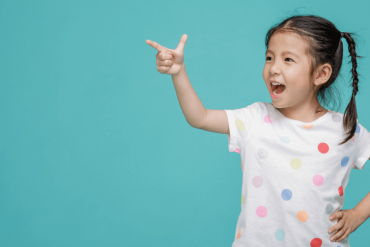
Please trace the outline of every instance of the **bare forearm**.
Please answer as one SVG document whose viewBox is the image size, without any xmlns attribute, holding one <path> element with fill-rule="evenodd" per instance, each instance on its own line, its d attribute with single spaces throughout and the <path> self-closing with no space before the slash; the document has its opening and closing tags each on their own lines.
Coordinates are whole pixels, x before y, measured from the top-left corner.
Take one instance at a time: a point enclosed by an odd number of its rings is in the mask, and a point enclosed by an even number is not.
<svg viewBox="0 0 370 247">
<path fill-rule="evenodd" d="M 364 221 L 366 221 L 370 216 L 370 192 L 360 201 L 359 205 L 358 203 L 354 209 L 355 210 L 356 210 L 363 220 Z"/>
<path fill-rule="evenodd" d="M 173 83 L 175 88 L 178 100 L 183 113 L 187 121 L 191 126 L 196 128 L 200 126 L 201 123 L 206 116 L 206 110 L 203 105 L 193 88 L 186 72 L 184 62 L 182 68 L 179 73 L 172 76 Z"/>
</svg>

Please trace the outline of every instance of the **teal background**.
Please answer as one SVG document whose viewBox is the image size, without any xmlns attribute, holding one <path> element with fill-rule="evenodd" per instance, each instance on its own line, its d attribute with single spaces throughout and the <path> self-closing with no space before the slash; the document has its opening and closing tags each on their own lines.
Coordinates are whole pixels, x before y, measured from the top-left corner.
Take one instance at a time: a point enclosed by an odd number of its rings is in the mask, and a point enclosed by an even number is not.
<svg viewBox="0 0 370 247">
<path fill-rule="evenodd" d="M 265 48 L 264 44 L 265 34 L 270 27 L 295 11 L 301 14 L 315 14 L 331 20 L 342 32 L 358 32 L 357 52 L 366 58 L 358 60 L 360 85 L 356 99 L 360 123 L 370 131 L 369 99 L 370 89 L 369 76 L 370 56 L 369 1 L 294 1 L 289 0 L 273 1 L 98 1 L 94 0 L 54 1 L 18 1 L 0 0 L 0 9 L 0 246 L 127 246 L 131 247 L 154 246 L 174 246 L 178 247 L 199 246 L 231 246 L 240 209 L 242 174 L 239 154 L 228 152 L 227 136 L 193 128 L 187 123 L 179 105 L 170 75 L 160 74 L 156 69 L 156 50 L 144 42 L 149 39 L 171 49 L 175 49 L 183 33 L 188 35 L 185 51 L 185 64 L 191 83 L 205 107 L 209 109 L 234 109 L 244 107 L 257 101 L 271 102 L 262 75 Z M 370 170 L 368 161 L 364 170 L 353 170 L 345 195 L 344 209 L 353 208 L 369 191 Z M 352 93 L 348 45 L 344 39 L 344 51 L 341 113 L 343 113 Z M 366 246 L 370 243 L 366 238 L 370 228 L 369 219 L 349 236 L 351 246 Z"/>
</svg>

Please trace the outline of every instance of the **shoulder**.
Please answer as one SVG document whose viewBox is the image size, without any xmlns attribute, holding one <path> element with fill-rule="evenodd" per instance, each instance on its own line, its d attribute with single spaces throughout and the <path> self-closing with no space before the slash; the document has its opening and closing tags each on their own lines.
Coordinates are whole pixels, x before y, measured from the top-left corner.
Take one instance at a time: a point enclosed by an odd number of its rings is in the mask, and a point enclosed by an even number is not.
<svg viewBox="0 0 370 247">
<path fill-rule="evenodd" d="M 241 114 L 246 118 L 252 119 L 253 118 L 258 118 L 263 117 L 270 113 L 274 111 L 274 107 L 271 103 L 261 102 L 255 102 L 248 105 L 238 109 L 232 110 L 231 111 L 236 114 L 236 113 Z"/>
<path fill-rule="evenodd" d="M 237 119 L 248 121 L 251 121 L 255 119 L 259 119 L 261 115 L 265 113 L 266 111 L 266 103 L 262 102 L 256 102 L 249 104 L 241 108 L 230 110 L 226 110 L 226 113 L 230 115 L 234 115 Z"/>
<path fill-rule="evenodd" d="M 343 120 L 344 114 L 336 111 L 328 110 L 330 115 L 331 115 L 332 120 L 336 122 L 343 122 Z"/>
<path fill-rule="evenodd" d="M 272 103 L 262 102 L 255 102 L 252 106 L 257 109 L 259 114 L 264 116 L 268 114 L 273 113 L 277 110 L 276 109 Z"/>
<path fill-rule="evenodd" d="M 332 118 L 335 122 L 343 122 L 344 116 L 344 114 L 343 113 L 331 110 L 328 110 Z M 358 123 L 358 118 L 357 121 Z"/>
<path fill-rule="evenodd" d="M 268 103 L 262 102 L 255 102 L 251 104 L 244 108 L 247 113 L 250 114 L 256 117 L 262 114 L 263 114 L 268 111 Z"/>
<path fill-rule="evenodd" d="M 270 103 L 262 102 L 256 102 L 254 103 L 249 105 L 248 107 L 252 109 L 256 109 L 261 110 L 261 109 L 263 110 L 267 110 L 270 106 L 271 108 L 271 104 Z"/>
</svg>

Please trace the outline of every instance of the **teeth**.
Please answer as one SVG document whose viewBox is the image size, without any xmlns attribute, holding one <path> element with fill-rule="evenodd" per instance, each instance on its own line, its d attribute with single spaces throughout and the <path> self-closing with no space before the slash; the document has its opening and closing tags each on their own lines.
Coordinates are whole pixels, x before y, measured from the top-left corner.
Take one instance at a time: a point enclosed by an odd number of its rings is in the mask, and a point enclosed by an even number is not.
<svg viewBox="0 0 370 247">
<path fill-rule="evenodd" d="M 275 85 L 281 85 L 283 84 L 273 82 L 270 84 Z"/>
<path fill-rule="evenodd" d="M 276 93 L 277 89 L 277 87 L 273 92 L 274 95 L 281 95 L 283 92 L 279 94 Z"/>
</svg>

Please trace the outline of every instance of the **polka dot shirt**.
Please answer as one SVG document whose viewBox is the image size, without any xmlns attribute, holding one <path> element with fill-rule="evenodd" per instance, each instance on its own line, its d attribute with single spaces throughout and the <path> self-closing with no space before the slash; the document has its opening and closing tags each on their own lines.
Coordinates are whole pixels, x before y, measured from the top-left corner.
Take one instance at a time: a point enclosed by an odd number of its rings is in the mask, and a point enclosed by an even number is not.
<svg viewBox="0 0 370 247">
<path fill-rule="evenodd" d="M 285 246 L 300 246 L 321 247 L 325 246 L 342 247 L 350 247 L 348 238 L 338 242 L 332 242 L 328 239 L 337 232 L 328 234 L 328 229 L 336 224 L 338 220 L 329 221 L 329 215 L 342 209 L 344 201 L 345 191 L 352 169 L 364 169 L 365 162 L 370 156 L 370 134 L 358 121 L 355 135 L 344 144 L 338 145 L 346 136 L 343 127 L 343 114 L 331 110 L 311 123 L 306 123 L 286 117 L 270 103 L 257 102 L 240 109 L 226 110 L 230 132 L 227 136 L 229 151 L 239 153 L 241 157 L 241 168 L 243 172 L 243 179 L 241 199 L 241 211 L 237 222 L 235 236 L 232 247 Z"/>
</svg>

